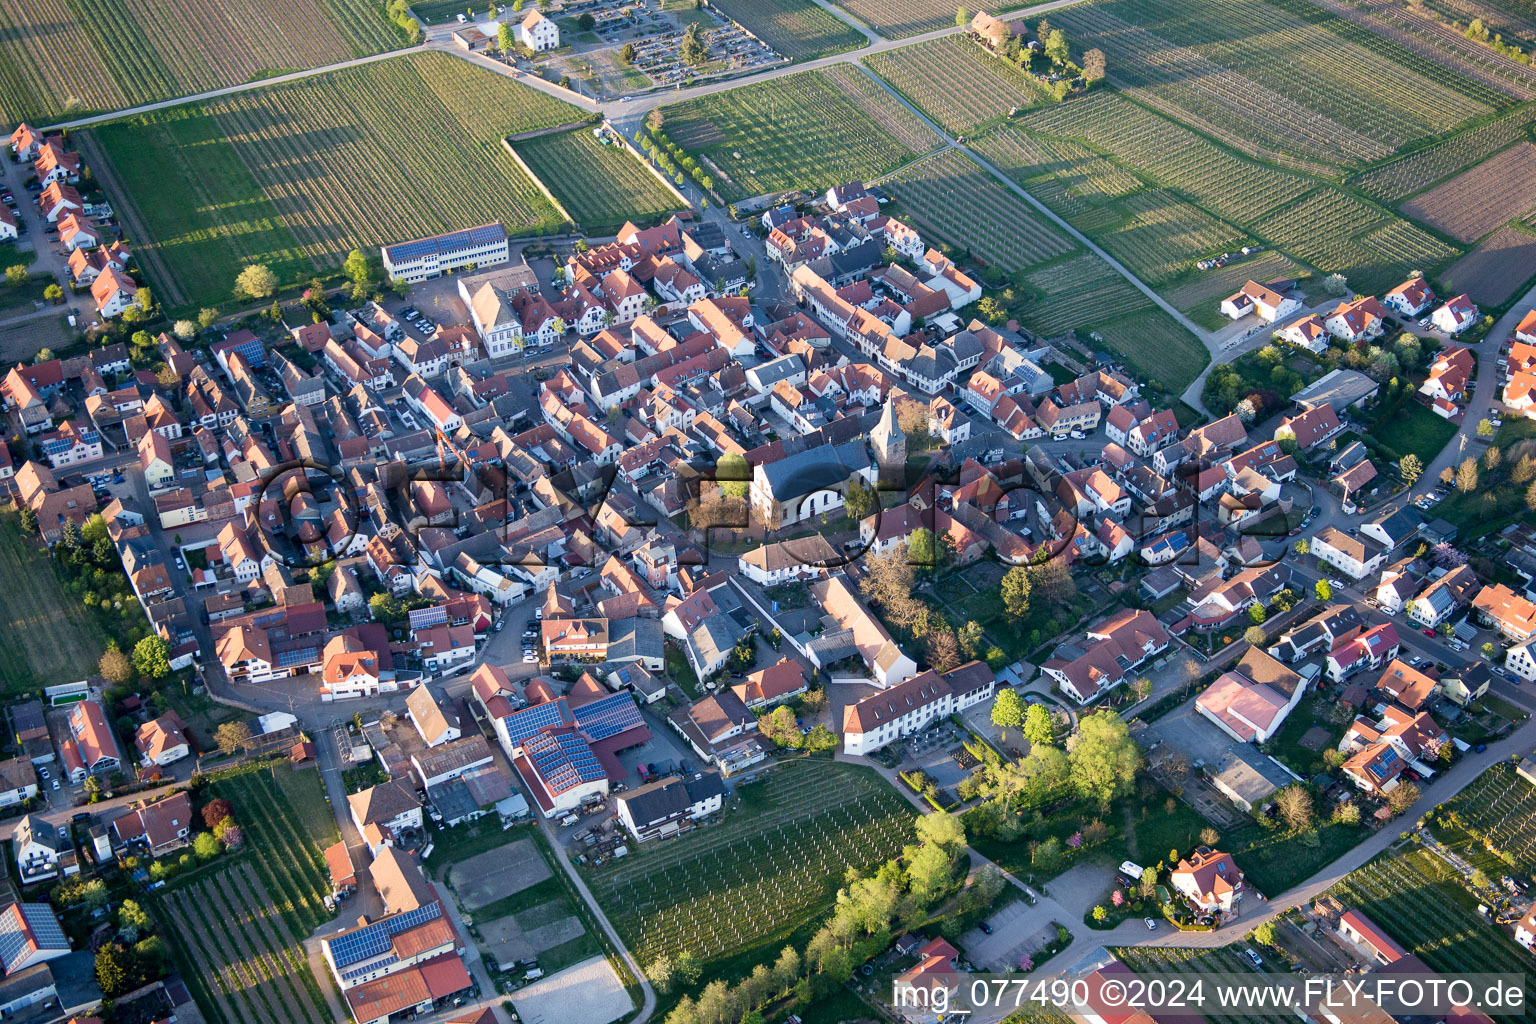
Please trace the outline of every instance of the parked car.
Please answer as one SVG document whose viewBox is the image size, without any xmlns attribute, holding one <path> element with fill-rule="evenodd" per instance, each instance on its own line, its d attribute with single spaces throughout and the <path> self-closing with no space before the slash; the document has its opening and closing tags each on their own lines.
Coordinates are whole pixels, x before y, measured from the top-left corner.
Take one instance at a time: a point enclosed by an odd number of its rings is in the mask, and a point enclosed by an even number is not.
<svg viewBox="0 0 1536 1024">
<path fill-rule="evenodd" d="M 1263 968 L 1263 962 L 1259 955 L 1253 949 L 1249 948 L 1245 950 L 1245 955 L 1256 968 Z"/>
<path fill-rule="evenodd" d="M 992 926 L 987 921 L 981 921 L 978 926 L 983 933 L 989 935 L 993 934 L 994 930 Z"/>
<path fill-rule="evenodd" d="M 1156 923 L 1154 919 L 1150 917 L 1146 917 L 1144 922 L 1148 930 L 1156 930 Z"/>
</svg>

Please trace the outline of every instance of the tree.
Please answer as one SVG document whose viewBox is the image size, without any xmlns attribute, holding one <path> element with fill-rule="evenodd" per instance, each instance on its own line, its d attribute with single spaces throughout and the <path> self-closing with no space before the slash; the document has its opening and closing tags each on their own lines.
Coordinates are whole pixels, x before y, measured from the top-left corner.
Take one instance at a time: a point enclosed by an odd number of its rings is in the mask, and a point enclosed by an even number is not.
<svg viewBox="0 0 1536 1024">
<path fill-rule="evenodd" d="M 1474 868 L 1470 875 L 1469 879 L 1474 889 L 1487 889 L 1490 883 L 1487 874 L 1481 869 Z"/>
<path fill-rule="evenodd" d="M 231 754 L 245 745 L 251 739 L 251 733 L 249 725 L 242 721 L 233 721 L 220 724 L 215 731 L 215 741 L 221 751 L 226 754 Z"/>
<path fill-rule="evenodd" d="M 883 554 L 865 557 L 861 564 L 866 576 L 860 582 L 860 590 L 864 595 L 880 605 L 889 621 L 899 629 L 909 629 L 917 622 L 924 605 L 913 596 L 915 573 L 904 551 L 893 549 Z"/>
<path fill-rule="evenodd" d="M 1140 881 L 1140 889 L 1142 897 L 1151 897 L 1155 892 L 1157 884 L 1157 870 L 1152 867 L 1147 867 L 1142 870 Z"/>
<path fill-rule="evenodd" d="M 1009 616 L 1018 619 L 1023 617 L 1029 612 L 1032 584 L 1028 568 L 1023 566 L 1014 566 L 1004 575 L 1001 581 L 1000 588 L 1005 610 Z"/>
<path fill-rule="evenodd" d="M 1296 831 L 1304 830 L 1311 825 L 1313 818 L 1313 806 L 1311 794 L 1301 784 L 1297 783 L 1281 789 L 1275 796 L 1276 805 L 1282 817 L 1290 828 Z"/>
<path fill-rule="evenodd" d="M 226 849 L 232 852 L 240 849 L 243 843 L 243 830 L 231 819 L 224 819 L 215 832 L 216 837 L 223 844 Z"/>
<path fill-rule="evenodd" d="M 1418 800 L 1420 793 L 1417 786 L 1410 782 L 1400 782 L 1388 795 L 1388 806 L 1394 815 L 1400 815 L 1412 807 Z"/>
<path fill-rule="evenodd" d="M 1072 784 L 1082 797 L 1095 799 L 1105 808 L 1118 796 L 1128 792 L 1141 764 L 1141 756 L 1135 741 L 1129 735 L 1127 723 L 1113 711 L 1103 709 L 1080 719 L 1078 734 L 1069 754 Z"/>
<path fill-rule="evenodd" d="M 252 264 L 247 266 L 237 275 L 235 286 L 237 294 L 247 298 L 260 299 L 273 295 L 277 289 L 277 278 L 270 268 L 261 264 Z"/>
<path fill-rule="evenodd" d="M 633 65 L 636 55 L 636 49 L 633 43 L 627 43 L 619 49 L 618 58 L 621 64 L 625 66 Z"/>
<path fill-rule="evenodd" d="M 1489 419 L 1483 418 L 1479 422 L 1476 428 L 1477 436 L 1482 439 L 1488 439 L 1493 437 L 1495 433 L 1495 428 Z"/>
<path fill-rule="evenodd" d="M 1327 602 L 1332 599 L 1332 592 L 1331 585 L 1325 579 L 1318 579 L 1314 586 L 1314 593 L 1318 600 Z"/>
<path fill-rule="evenodd" d="M 1484 453 L 1482 459 L 1482 467 L 1485 472 L 1494 473 L 1498 468 L 1502 460 L 1502 450 L 1497 446 L 1492 444 Z"/>
<path fill-rule="evenodd" d="M 946 623 L 942 622 L 937 626 L 928 630 L 924 637 L 927 658 L 930 668 L 941 673 L 950 671 L 961 664 L 962 658 L 959 641 L 954 630 Z"/>
<path fill-rule="evenodd" d="M 165 640 L 158 636 L 150 636 L 142 639 L 135 645 L 132 656 L 134 666 L 144 679 L 155 680 L 163 677 L 170 673 L 169 657 L 169 646 Z"/>
<path fill-rule="evenodd" d="M 1256 603 L 1249 607 L 1249 619 L 1256 625 L 1262 624 L 1268 618 L 1268 611 L 1263 605 Z"/>
<path fill-rule="evenodd" d="M 206 826 L 210 830 L 215 828 L 222 821 L 230 817 L 233 813 L 233 806 L 229 800 L 222 798 L 216 798 L 204 806 L 202 816 Z"/>
<path fill-rule="evenodd" d="M 1403 480 L 1410 486 L 1416 483 L 1422 476 L 1424 467 L 1421 460 L 1417 455 L 1410 453 L 1401 458 L 1399 462 L 1399 472 Z"/>
<path fill-rule="evenodd" d="M 404 607 L 398 598 L 391 594 L 385 593 L 372 595 L 369 600 L 370 613 L 375 620 L 389 625 L 404 618 L 406 614 Z"/>
<path fill-rule="evenodd" d="M 1466 457 L 1457 468 L 1455 480 L 1458 491 L 1465 493 L 1471 492 L 1477 488 L 1479 478 L 1477 461 L 1471 457 Z"/>
<path fill-rule="evenodd" d="M 947 855 L 955 855 L 965 844 L 966 840 L 964 827 L 959 817 L 942 811 L 937 811 L 917 818 L 915 825 L 916 834 L 920 843 L 935 845 L 944 850 Z"/>
<path fill-rule="evenodd" d="M 109 643 L 108 648 L 99 661 L 98 666 L 99 673 L 110 682 L 120 685 L 126 683 L 132 677 L 133 667 L 128 656 L 123 653 L 114 641 Z"/>
<path fill-rule="evenodd" d="M 1069 60 L 1069 49 L 1065 33 L 1059 29 L 1053 29 L 1045 40 L 1045 55 L 1057 66 L 1064 64 Z"/>
<path fill-rule="evenodd" d="M 27 265 L 23 264 L 17 264 L 6 267 L 5 276 L 7 284 L 14 287 L 22 284 L 28 279 L 29 275 Z"/>
<path fill-rule="evenodd" d="M 1082 67 L 1085 81 L 1091 85 L 1104 79 L 1106 75 L 1107 65 L 1105 56 L 1101 50 L 1094 48 L 1084 52 Z"/>
<path fill-rule="evenodd" d="M 128 981 L 128 972 L 124 961 L 129 957 L 128 951 L 114 942 L 109 942 L 103 944 L 95 955 L 94 967 L 96 980 L 103 994 L 109 998 L 131 990 Z"/>
<path fill-rule="evenodd" d="M 510 24 L 503 22 L 498 25 L 497 34 L 498 48 L 505 54 L 511 54 L 515 52 L 517 43 L 515 33 Z"/>
<path fill-rule="evenodd" d="M 760 717 L 758 721 L 759 732 L 780 747 L 787 749 L 799 749 L 802 745 L 803 739 L 793 709 L 785 705 L 781 705 L 772 711 Z"/>
<path fill-rule="evenodd" d="M 1307 555 L 1310 551 L 1310 543 L 1305 537 L 1296 542 L 1295 546 L 1295 550 L 1298 555 Z"/>
<path fill-rule="evenodd" d="M 972 17 L 971 13 L 965 6 L 957 6 L 955 17 L 955 25 L 958 27 L 964 27 L 970 24 Z"/>
<path fill-rule="evenodd" d="M 1001 728 L 1006 739 L 1006 729 L 1022 726 L 1027 711 L 1024 703 L 1012 688 L 1005 687 L 997 690 L 991 714 L 991 722 Z"/>
<path fill-rule="evenodd" d="M 707 48 L 701 39 L 699 23 L 692 23 L 685 31 L 679 49 L 679 54 L 686 63 L 696 66 L 704 63 L 708 56 Z"/>
<path fill-rule="evenodd" d="M 44 299 L 55 304 L 59 303 L 64 297 L 64 293 L 62 287 L 56 283 L 51 283 L 44 288 L 43 295 Z"/>
<path fill-rule="evenodd" d="M 725 496 L 738 499 L 746 499 L 749 490 L 752 471 L 743 455 L 735 452 L 729 452 L 718 458 L 716 466 L 716 484 Z"/>
<path fill-rule="evenodd" d="M 1341 297 L 1349 293 L 1350 287 L 1344 275 L 1337 273 L 1327 275 L 1323 282 L 1323 288 L 1330 296 Z"/>
<path fill-rule="evenodd" d="M 981 656 L 984 636 L 984 627 L 978 622 L 974 620 L 968 620 L 960 629 L 957 634 L 962 651 L 968 659 L 973 659 Z"/>
<path fill-rule="evenodd" d="M 1255 647 L 1261 647 L 1267 642 L 1267 634 L 1261 625 L 1254 625 L 1247 628 L 1244 633 L 1244 640 Z"/>
<path fill-rule="evenodd" d="M 141 935 L 146 934 L 153 929 L 153 921 L 136 900 L 125 899 L 119 907 L 117 920 L 120 935 L 124 937 L 130 942 L 136 942 Z"/>
<path fill-rule="evenodd" d="M 1055 730 L 1051 714 L 1042 703 L 1030 703 L 1024 713 L 1022 724 L 1023 735 L 1033 748 L 1050 744 L 1054 739 Z"/>
<path fill-rule="evenodd" d="M 206 329 L 214 325 L 219 320 L 219 313 L 216 308 L 208 307 L 204 307 L 199 310 L 198 319 L 198 323 L 202 329 Z"/>
<path fill-rule="evenodd" d="M 932 569 L 938 566 L 940 559 L 940 547 L 932 531 L 919 526 L 909 535 L 907 543 L 907 555 L 912 565 Z"/>
<path fill-rule="evenodd" d="M 217 838 L 210 832 L 200 832 L 195 837 L 193 843 L 193 852 L 200 861 L 207 862 L 218 856 L 221 852 L 221 846 Z"/>
<path fill-rule="evenodd" d="M 1272 921 L 1263 921 L 1254 929 L 1254 940 L 1258 943 L 1267 946 L 1274 947 L 1276 939 L 1275 927 Z"/>
</svg>

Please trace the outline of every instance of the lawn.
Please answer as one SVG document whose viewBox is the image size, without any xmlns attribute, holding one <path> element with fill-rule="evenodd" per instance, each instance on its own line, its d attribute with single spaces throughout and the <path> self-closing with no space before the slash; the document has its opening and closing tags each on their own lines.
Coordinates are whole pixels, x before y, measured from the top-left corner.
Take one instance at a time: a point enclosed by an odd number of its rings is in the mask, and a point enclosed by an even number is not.
<svg viewBox="0 0 1536 1024">
<path fill-rule="evenodd" d="M 330 886 L 321 850 L 340 838 L 317 771 L 294 771 L 285 760 L 249 764 L 218 775 L 211 785 L 213 795 L 231 800 L 246 837 L 246 852 L 218 861 L 219 866 L 184 882 L 176 881 L 153 898 L 151 904 L 200 1009 L 214 1024 L 323 1024 L 333 1018 L 318 981 L 310 968 L 301 942 L 331 916 L 320 903 Z"/>
<path fill-rule="evenodd" d="M 95 616 L 63 588 L 55 574 L 51 560 L 35 537 L 22 534 L 17 516 L 0 516 L 0 576 L 6 583 L 0 594 L 0 662 L 5 694 L 15 697 L 49 685 L 80 680 L 95 672 L 97 664 L 108 640 Z"/>
<path fill-rule="evenodd" d="M 0 0 L 0 124 L 27 120 L 48 123 L 63 116 L 77 117 L 242 84 L 285 71 L 305 69 L 402 47 L 407 42 L 374 0 L 248 0 L 237 4 L 221 0 Z"/>
<path fill-rule="evenodd" d="M 612 235 L 628 220 L 645 226 L 684 206 L 627 148 L 617 144 L 605 145 L 598 141 L 589 129 L 583 128 L 570 132 L 541 136 L 514 144 L 514 148 L 541 181 L 551 190 L 585 235 Z"/>
<path fill-rule="evenodd" d="M 579 109 L 449 55 L 430 51 L 113 122 L 76 134 L 119 211 L 158 296 L 175 309 L 228 300 L 235 275 L 246 262 L 266 262 L 287 285 L 338 265 L 347 252 L 498 220 L 513 234 L 552 230 L 561 221 L 553 207 L 502 146 L 505 135 L 588 119 Z"/>
<path fill-rule="evenodd" d="M 711 7 L 740 23 L 782 55 L 796 61 L 805 61 L 858 49 L 867 43 L 862 34 L 811 0 L 712 0 Z"/>
<path fill-rule="evenodd" d="M 1407 454 L 1415 454 L 1427 467 L 1457 432 L 1457 426 L 1432 411 L 1426 406 L 1414 400 L 1412 392 L 1406 391 L 1395 402 L 1385 403 L 1378 409 L 1372 423 L 1370 439 L 1383 455 L 1394 461 Z"/>
<path fill-rule="evenodd" d="M 912 836 L 912 807 L 872 770 L 820 760 L 798 760 L 779 767 L 761 781 L 736 788 L 739 805 L 727 811 L 722 823 L 662 844 L 640 844 L 628 857 L 587 873 L 587 881 L 608 916 L 643 966 L 659 956 L 692 952 L 704 964 L 706 978 L 721 976 L 724 962 L 751 964 L 770 959 L 790 934 L 819 918 L 827 909 L 847 867 L 869 868 L 894 855 Z"/>
<path fill-rule="evenodd" d="M 1307 779 L 1326 769 L 1321 755 L 1323 751 L 1335 748 L 1349 726 L 1348 717 L 1339 722 L 1329 721 L 1328 711 L 1337 705 L 1315 694 L 1301 700 L 1288 716 L 1279 731 L 1265 748 L 1271 755 Z M 1329 739 L 1319 750 L 1314 751 L 1300 744 L 1300 740 L 1315 724 L 1329 731 Z"/>
<path fill-rule="evenodd" d="M 792 75 L 662 107 L 666 135 L 712 170 L 717 189 L 728 201 L 796 189 L 818 191 L 854 179 L 868 180 L 890 172 L 941 140 L 863 72 L 849 66 Z"/>
</svg>

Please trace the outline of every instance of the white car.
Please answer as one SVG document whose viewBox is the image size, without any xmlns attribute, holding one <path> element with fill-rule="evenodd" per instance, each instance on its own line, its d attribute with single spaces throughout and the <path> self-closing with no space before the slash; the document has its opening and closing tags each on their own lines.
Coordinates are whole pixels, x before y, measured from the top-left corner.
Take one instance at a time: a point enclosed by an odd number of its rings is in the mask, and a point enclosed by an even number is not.
<svg viewBox="0 0 1536 1024">
<path fill-rule="evenodd" d="M 1080 430 L 1072 430 L 1070 433 L 1071 438 L 1077 440 L 1082 440 L 1086 439 L 1086 434 Z"/>
<path fill-rule="evenodd" d="M 536 655 L 530 653 L 528 654 L 524 654 L 521 659 L 522 663 L 535 664 L 539 661 Z"/>
</svg>

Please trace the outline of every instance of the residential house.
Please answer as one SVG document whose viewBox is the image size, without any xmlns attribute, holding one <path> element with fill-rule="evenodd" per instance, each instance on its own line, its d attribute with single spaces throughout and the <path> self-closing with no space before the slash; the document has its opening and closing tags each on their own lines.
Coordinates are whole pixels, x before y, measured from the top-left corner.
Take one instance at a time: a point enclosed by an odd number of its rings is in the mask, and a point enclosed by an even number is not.
<svg viewBox="0 0 1536 1024">
<path fill-rule="evenodd" d="M 1231 913 L 1240 901 L 1246 889 L 1243 872 L 1237 867 L 1230 854 L 1202 846 L 1198 848 L 1187 858 L 1181 858 L 1170 874 L 1170 882 L 1175 890 L 1199 910 L 1209 913 Z"/>
</svg>

